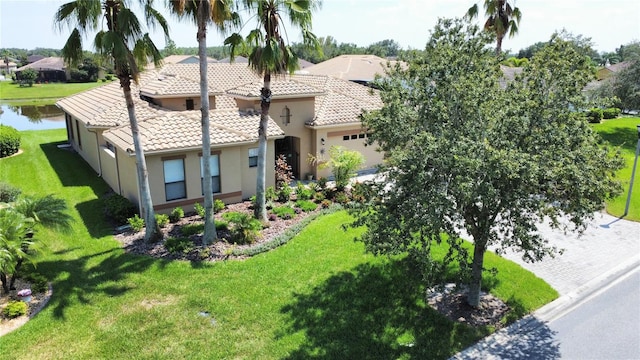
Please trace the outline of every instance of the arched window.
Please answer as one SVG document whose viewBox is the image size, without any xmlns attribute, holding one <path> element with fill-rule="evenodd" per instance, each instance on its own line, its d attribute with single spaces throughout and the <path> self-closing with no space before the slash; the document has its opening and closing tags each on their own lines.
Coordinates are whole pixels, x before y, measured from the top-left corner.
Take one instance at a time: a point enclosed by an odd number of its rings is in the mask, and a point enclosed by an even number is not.
<svg viewBox="0 0 640 360">
<path fill-rule="evenodd" d="M 286 106 L 285 106 L 282 111 L 282 113 L 280 117 L 282 118 L 282 122 L 285 126 L 289 124 L 291 119 L 291 114 L 290 109 Z"/>
</svg>

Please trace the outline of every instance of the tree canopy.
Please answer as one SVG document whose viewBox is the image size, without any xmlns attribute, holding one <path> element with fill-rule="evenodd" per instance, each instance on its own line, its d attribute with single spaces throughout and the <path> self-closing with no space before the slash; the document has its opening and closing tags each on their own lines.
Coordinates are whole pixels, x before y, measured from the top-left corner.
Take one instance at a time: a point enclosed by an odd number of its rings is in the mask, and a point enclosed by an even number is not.
<svg viewBox="0 0 640 360">
<path fill-rule="evenodd" d="M 363 115 L 363 124 L 370 132 L 369 141 L 386 154 L 386 161 L 381 170 L 386 177 L 385 184 L 374 184 L 374 194 L 369 207 L 358 208 L 356 225 L 367 224 L 367 231 L 360 237 L 368 250 L 377 254 L 409 253 L 427 265 L 432 244 L 448 242 L 451 248 L 447 259 L 458 259 L 464 280 L 469 282 L 468 303 L 478 307 L 484 256 L 489 247 L 502 251 L 512 249 L 520 252 L 526 261 L 536 261 L 557 252 L 537 231 L 536 224 L 544 220 L 556 228 L 581 231 L 592 214 L 602 208 L 604 200 L 622 190 L 611 176 L 623 165 L 620 157 L 602 147 L 579 109 L 589 108 L 581 90 L 593 76 L 589 61 L 568 42 L 556 36 L 525 65 L 522 74 L 506 84 L 496 58 L 489 47 L 491 36 L 461 20 L 440 19 L 424 52 L 411 54 L 403 59 L 408 66 L 391 68 L 387 77 L 379 83 L 384 104 L 381 109 Z M 462 236 L 473 240 L 472 252 L 462 245 Z"/>
</svg>

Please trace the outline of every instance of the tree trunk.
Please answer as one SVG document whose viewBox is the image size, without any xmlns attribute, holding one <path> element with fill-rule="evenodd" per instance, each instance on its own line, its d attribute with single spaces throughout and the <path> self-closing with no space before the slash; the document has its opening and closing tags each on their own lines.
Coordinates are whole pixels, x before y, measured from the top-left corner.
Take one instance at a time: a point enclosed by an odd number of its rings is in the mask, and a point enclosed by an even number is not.
<svg viewBox="0 0 640 360">
<path fill-rule="evenodd" d="M 498 56 L 498 58 L 501 54 L 502 43 L 503 41 L 504 35 L 499 35 L 498 33 L 497 37 L 496 52 L 496 56 Z"/>
<path fill-rule="evenodd" d="M 477 237 L 474 237 L 474 255 L 472 265 L 471 284 L 470 282 L 467 297 L 467 301 L 469 305 L 475 308 L 479 307 L 483 268 L 484 256 L 486 249 L 486 241 L 477 241 Z"/>
<path fill-rule="evenodd" d="M 202 129 L 202 140 L 203 190 L 205 214 L 205 225 L 203 239 L 203 243 L 207 245 L 215 241 L 217 237 L 214 220 L 212 180 L 210 161 L 211 155 L 210 126 L 209 113 L 209 102 L 207 68 L 208 66 L 206 48 L 206 25 L 209 12 L 209 1 L 200 1 L 198 4 L 198 12 L 197 16 L 198 30 L 197 35 L 200 72 L 201 121 Z"/>
<path fill-rule="evenodd" d="M 11 290 L 15 290 L 15 281 L 18 276 L 18 274 L 20 270 L 24 260 L 23 258 L 19 258 L 15 266 L 15 268 L 11 277 L 11 281 L 9 285 L 9 289 Z"/>
<path fill-rule="evenodd" d="M 125 75 L 119 79 L 123 90 L 127 106 L 128 115 L 129 117 L 136 158 L 136 165 L 138 185 L 140 190 L 140 194 L 143 213 L 143 217 L 145 221 L 145 241 L 150 242 L 158 241 L 162 235 L 159 227 L 155 219 L 155 216 L 148 179 L 148 173 L 140 135 L 137 120 L 135 113 L 135 108 L 131 93 L 131 80 L 129 76 Z"/>
<path fill-rule="evenodd" d="M 261 93 L 261 114 L 258 132 L 259 136 L 258 159 L 257 174 L 256 197 L 256 201 L 254 213 L 256 219 L 265 222 L 267 221 L 265 192 L 266 170 L 267 140 L 267 135 L 268 117 L 271 98 L 270 81 L 271 77 L 269 72 L 267 71 L 264 76 L 264 84 Z"/>
<path fill-rule="evenodd" d="M 6 273 L 2 272 L 0 274 L 0 282 L 2 282 L 2 288 L 5 294 L 8 294 L 9 292 L 9 286 Z"/>
</svg>

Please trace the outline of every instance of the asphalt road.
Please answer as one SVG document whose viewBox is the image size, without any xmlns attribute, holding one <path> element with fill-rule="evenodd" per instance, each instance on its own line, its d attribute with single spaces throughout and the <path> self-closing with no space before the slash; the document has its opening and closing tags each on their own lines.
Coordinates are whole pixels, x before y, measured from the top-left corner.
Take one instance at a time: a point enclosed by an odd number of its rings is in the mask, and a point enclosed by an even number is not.
<svg viewBox="0 0 640 360">
<path fill-rule="evenodd" d="M 640 359 L 640 266 L 602 290 L 546 324 L 559 353 L 561 359 Z"/>
</svg>

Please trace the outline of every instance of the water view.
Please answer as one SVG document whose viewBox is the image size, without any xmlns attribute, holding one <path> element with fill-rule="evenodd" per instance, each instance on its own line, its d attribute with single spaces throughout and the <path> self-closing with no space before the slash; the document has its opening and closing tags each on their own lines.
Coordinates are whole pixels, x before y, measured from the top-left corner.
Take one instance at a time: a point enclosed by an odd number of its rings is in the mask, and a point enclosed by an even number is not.
<svg viewBox="0 0 640 360">
<path fill-rule="evenodd" d="M 3 104 L 0 105 L 0 124 L 11 126 L 20 131 L 27 130 L 33 130 L 56 129 L 65 127 L 64 115 L 63 111 L 53 104 L 45 105 L 22 105 L 18 106 Z"/>
</svg>

